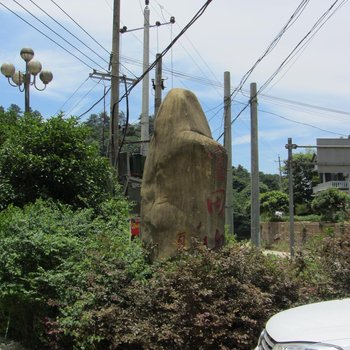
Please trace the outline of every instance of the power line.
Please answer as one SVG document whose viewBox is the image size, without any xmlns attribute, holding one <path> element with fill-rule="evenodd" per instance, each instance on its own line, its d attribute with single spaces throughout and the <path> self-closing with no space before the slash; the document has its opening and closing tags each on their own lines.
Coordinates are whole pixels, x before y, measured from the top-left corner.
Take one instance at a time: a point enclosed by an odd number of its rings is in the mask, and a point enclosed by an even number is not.
<svg viewBox="0 0 350 350">
<path fill-rule="evenodd" d="M 110 55 L 110 52 L 106 49 L 95 39 L 75 20 L 60 6 L 53 0 L 49 0 L 55 5 L 69 18 L 86 34 L 99 46 L 107 53 Z"/>
<path fill-rule="evenodd" d="M 70 100 L 74 97 L 74 96 L 82 87 L 89 79 L 89 77 L 87 77 L 79 86 L 72 94 L 61 106 L 56 113 L 57 115 L 69 101 Z"/>
<path fill-rule="evenodd" d="M 348 137 L 348 135 L 343 134 L 334 132 L 329 130 L 323 129 L 314 125 L 303 122 L 301 122 L 285 117 L 273 112 L 271 112 L 264 110 L 259 109 L 259 113 L 260 112 L 276 116 L 282 119 L 298 124 L 310 127 L 321 131 L 340 136 Z"/>
<path fill-rule="evenodd" d="M 262 92 L 273 80 L 278 74 L 297 52 L 299 52 L 304 46 L 308 44 L 311 40 L 326 23 L 335 13 L 340 8 L 349 0 L 343 0 L 339 6 L 335 8 L 331 15 L 330 13 L 339 1 L 340 0 L 336 0 L 319 18 L 309 31 L 299 42 L 295 47 L 289 54 L 275 71 L 265 82 L 259 89 L 258 94 Z"/>
<path fill-rule="evenodd" d="M 71 43 L 61 35 L 51 28 L 45 23 L 32 13 L 26 8 L 22 5 L 16 0 L 11 0 L 14 2 L 22 8 L 34 18 L 42 24 L 60 38 L 65 42 L 75 49 L 81 54 L 92 62 L 96 65 L 100 67 L 101 69 L 106 70 L 106 69 L 99 64 L 84 53 L 81 50 Z"/>
<path fill-rule="evenodd" d="M 338 114 L 346 115 L 350 116 L 350 112 L 334 109 L 327 107 L 315 105 L 303 102 L 293 100 L 284 98 L 277 97 L 265 94 L 260 94 L 259 96 L 266 99 L 270 99 L 280 101 L 284 103 L 287 103 L 299 106 L 318 110 L 335 113 Z"/>
<path fill-rule="evenodd" d="M 30 26 L 48 39 L 57 45 L 69 54 L 74 57 L 86 66 L 93 70 L 93 67 L 92 67 L 77 56 L 71 52 L 63 46 L 56 41 L 40 30 L 32 24 L 19 15 L 1 2 L 0 3 L 3 7 L 4 7 L 9 11 L 19 18 L 24 22 Z"/>
<path fill-rule="evenodd" d="M 136 86 L 156 65 L 160 59 L 165 56 L 165 55 L 173 46 L 184 33 L 201 17 L 209 5 L 212 1 L 213 0 L 207 0 L 206 2 L 201 8 L 194 16 L 189 22 L 180 32 L 163 51 L 157 58 L 141 76 L 135 81 L 131 87 L 127 89 L 123 96 L 119 99 L 118 103 L 122 101 Z"/>
<path fill-rule="evenodd" d="M 104 93 L 102 97 L 98 100 L 87 110 L 83 113 L 78 116 L 78 118 L 80 118 L 89 112 L 97 105 L 102 101 L 109 92 L 111 89 L 111 87 L 109 87 Z M 99 83 L 98 81 L 95 86 L 84 96 L 83 97 L 81 100 L 87 96 L 87 94 L 91 92 Z M 80 101 L 79 102 L 80 104 Z"/>
<path fill-rule="evenodd" d="M 252 73 L 255 69 L 267 55 L 271 53 L 286 32 L 295 22 L 300 16 L 303 11 L 304 11 L 310 0 L 303 0 L 298 6 L 281 30 L 275 37 L 264 52 L 253 65 L 245 74 L 242 78 L 238 86 L 231 94 L 232 100 L 236 96 L 238 91 L 241 89 Z"/>
<path fill-rule="evenodd" d="M 92 52 L 106 63 L 109 64 L 109 62 L 97 52 L 89 46 L 74 34 L 70 31 L 58 21 L 47 12 L 43 9 L 37 4 L 32 0 L 28 0 L 32 3 L 45 14 L 50 18 L 57 24 L 72 36 L 87 48 Z"/>
</svg>

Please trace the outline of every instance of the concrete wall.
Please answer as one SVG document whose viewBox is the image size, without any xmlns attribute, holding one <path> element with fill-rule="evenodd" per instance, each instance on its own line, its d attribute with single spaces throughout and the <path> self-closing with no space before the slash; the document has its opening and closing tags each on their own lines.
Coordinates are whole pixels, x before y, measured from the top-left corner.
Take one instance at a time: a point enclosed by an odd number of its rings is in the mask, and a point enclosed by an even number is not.
<svg viewBox="0 0 350 350">
<path fill-rule="evenodd" d="M 321 233 L 333 232 L 338 235 L 350 232 L 350 223 L 343 224 L 339 223 L 306 222 L 295 222 L 294 231 L 295 229 L 295 241 L 297 245 L 301 246 L 310 238 Z M 267 222 L 261 224 L 261 236 L 263 243 L 270 247 L 274 244 L 281 243 L 285 243 L 289 244 L 289 222 Z"/>
</svg>

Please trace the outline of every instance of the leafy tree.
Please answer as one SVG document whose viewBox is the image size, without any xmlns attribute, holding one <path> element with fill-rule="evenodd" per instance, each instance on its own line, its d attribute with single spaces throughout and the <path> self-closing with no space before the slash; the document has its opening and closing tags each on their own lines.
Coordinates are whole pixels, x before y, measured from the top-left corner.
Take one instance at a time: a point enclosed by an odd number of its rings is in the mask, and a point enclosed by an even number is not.
<svg viewBox="0 0 350 350">
<path fill-rule="evenodd" d="M 0 113 L 0 147 L 5 141 L 8 137 L 17 123 L 20 117 L 20 114 L 18 113 L 19 107 L 15 105 L 11 105 L 9 109 L 6 112 L 1 106 Z"/>
<path fill-rule="evenodd" d="M 91 114 L 87 121 L 83 123 L 90 128 L 90 135 L 89 140 L 92 142 L 96 142 L 99 146 L 101 155 L 107 156 L 107 152 L 109 140 L 109 135 L 110 119 L 108 115 L 103 112 L 102 111 L 99 115 L 95 114 Z"/>
<path fill-rule="evenodd" d="M 319 178 L 314 166 L 312 162 L 313 153 L 299 153 L 293 155 L 293 164 L 294 202 L 296 206 L 303 205 L 307 208 L 306 213 L 311 211 L 311 204 L 313 191 L 313 187 L 319 183 Z M 286 160 L 286 165 L 284 173 L 288 177 L 289 171 L 288 163 Z"/>
<path fill-rule="evenodd" d="M 128 232 L 128 220 L 129 204 L 121 197 L 117 197 L 101 204 L 99 208 L 100 215 L 96 217 L 91 209 L 73 210 L 68 206 L 48 201 L 39 200 L 33 204 L 26 205 L 23 209 L 11 206 L 0 212 L 0 334 L 7 334 L 11 338 L 18 338 L 27 343 L 32 349 L 57 348 L 49 343 L 50 339 L 63 335 L 60 330 L 52 333 L 52 328 L 57 324 L 56 318 L 61 307 L 69 306 L 72 301 L 80 298 L 81 289 L 86 291 L 85 298 L 94 303 L 94 296 L 88 290 L 88 282 L 95 278 L 95 282 L 108 289 L 107 282 L 109 277 L 105 274 L 107 265 L 109 272 L 122 270 L 126 277 L 136 279 L 140 271 L 145 272 L 142 249 L 137 241 L 131 243 Z M 69 338 L 65 338 L 62 349 L 71 349 Z"/>
<path fill-rule="evenodd" d="M 336 221 L 338 217 L 344 218 L 349 207 L 350 203 L 350 196 L 346 193 L 338 189 L 334 188 L 330 188 L 328 189 L 317 193 L 311 204 L 313 210 L 317 213 L 321 214 L 325 221 Z"/>
<path fill-rule="evenodd" d="M 48 120 L 43 120 L 40 116 L 33 114 L 26 114 L 20 118 L 0 148 L 0 190 L 5 187 L 8 193 L 14 196 L 6 196 L 12 199 L 0 198 L 2 208 L 11 202 L 22 207 L 27 203 L 33 202 L 38 198 L 52 198 L 77 207 L 94 206 L 113 195 L 114 185 L 112 178 L 112 172 L 107 160 L 100 156 L 96 145 L 88 144 L 89 129 L 85 126 L 79 124 L 76 118 L 65 119 L 61 116 L 53 117 Z"/>
<path fill-rule="evenodd" d="M 280 211 L 284 212 L 288 210 L 289 200 L 288 195 L 283 192 L 279 191 L 271 191 L 269 192 L 263 193 L 260 198 L 260 204 L 261 212 L 262 214 L 266 214 L 269 218 L 273 218 L 275 217 L 275 213 L 276 211 Z"/>
<path fill-rule="evenodd" d="M 281 179 L 280 175 L 276 174 L 266 174 L 262 172 L 259 172 L 259 176 L 260 182 L 266 185 L 268 189 L 268 191 L 279 190 L 281 190 L 281 182 L 286 179 Z"/>
</svg>

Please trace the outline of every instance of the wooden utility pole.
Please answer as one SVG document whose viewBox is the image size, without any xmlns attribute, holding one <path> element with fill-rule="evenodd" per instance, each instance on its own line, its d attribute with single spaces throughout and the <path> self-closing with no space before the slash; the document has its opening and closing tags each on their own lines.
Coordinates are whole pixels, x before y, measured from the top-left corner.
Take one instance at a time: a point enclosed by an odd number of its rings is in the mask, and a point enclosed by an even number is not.
<svg viewBox="0 0 350 350">
<path fill-rule="evenodd" d="M 146 156 L 148 152 L 149 130 L 149 74 L 147 73 L 144 77 L 142 81 L 142 104 L 141 127 L 141 154 Z M 149 37 L 150 15 L 150 10 L 148 6 L 148 0 L 146 0 L 146 6 L 144 10 L 144 34 L 143 57 L 143 72 L 147 71 L 149 67 Z"/>
<path fill-rule="evenodd" d="M 229 234 L 234 234 L 233 202 L 232 175 L 232 136 L 231 125 L 232 127 L 231 118 L 231 85 L 230 72 L 224 72 L 224 114 L 225 118 L 224 137 L 224 146 L 227 152 L 227 167 L 226 190 L 225 215 L 225 224 L 228 230 Z"/>
<path fill-rule="evenodd" d="M 154 118 L 156 118 L 162 99 L 163 80 L 162 79 L 162 59 L 161 54 L 158 53 L 156 56 L 157 63 L 156 68 L 154 84 L 155 92 L 155 99 L 154 104 L 155 102 L 154 111 Z"/>
<path fill-rule="evenodd" d="M 113 19 L 112 42 L 112 50 L 110 63 L 111 67 L 111 94 L 110 117 L 110 149 L 109 154 L 110 164 L 117 170 L 117 161 L 119 142 L 119 127 L 118 129 L 119 121 L 119 53 L 119 44 L 120 15 L 120 0 L 114 0 Z"/>
<path fill-rule="evenodd" d="M 252 244 L 258 247 L 260 246 L 260 211 L 259 188 L 259 167 L 258 144 L 258 132 L 257 109 L 257 88 L 256 83 L 250 83 L 250 93 L 251 127 L 251 238 Z"/>
<path fill-rule="evenodd" d="M 292 142 L 292 138 L 288 138 L 288 144 L 285 146 L 288 150 L 288 166 L 289 188 L 289 220 L 290 242 L 290 251 L 291 257 L 294 257 L 295 249 L 295 243 L 294 222 L 294 203 L 293 182 L 293 161 L 292 150 L 297 148 L 297 145 L 293 144 Z"/>
</svg>

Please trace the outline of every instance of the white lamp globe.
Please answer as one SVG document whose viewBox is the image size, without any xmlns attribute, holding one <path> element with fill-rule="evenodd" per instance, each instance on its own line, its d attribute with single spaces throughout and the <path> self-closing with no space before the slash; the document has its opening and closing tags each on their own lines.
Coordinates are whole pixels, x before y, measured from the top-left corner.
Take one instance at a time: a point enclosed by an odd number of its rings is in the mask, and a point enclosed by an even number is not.
<svg viewBox="0 0 350 350">
<path fill-rule="evenodd" d="M 27 62 L 28 62 L 34 57 L 34 53 L 33 49 L 29 48 L 23 48 L 20 52 L 20 54 L 23 60 Z"/>
<path fill-rule="evenodd" d="M 39 61 L 31 59 L 28 63 L 28 69 L 30 73 L 31 74 L 35 76 L 41 71 L 42 67 L 41 63 Z"/>
<path fill-rule="evenodd" d="M 9 63 L 5 63 L 1 65 L 1 72 L 4 76 L 8 78 L 12 77 L 12 76 L 15 72 L 15 68 L 13 64 Z"/>
<path fill-rule="evenodd" d="M 20 86 L 23 82 L 23 75 L 20 71 L 16 71 L 12 76 L 12 80 L 16 85 Z"/>
<path fill-rule="evenodd" d="M 47 70 L 43 70 L 42 72 L 41 70 L 40 76 L 39 76 L 41 80 L 45 85 L 51 82 L 53 78 L 53 76 L 52 72 Z"/>
</svg>

